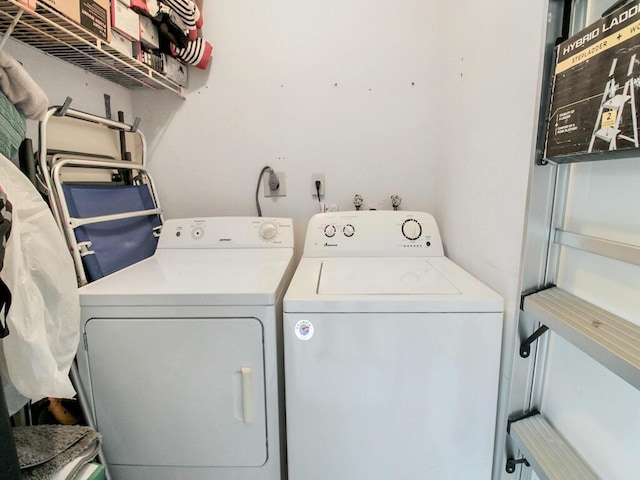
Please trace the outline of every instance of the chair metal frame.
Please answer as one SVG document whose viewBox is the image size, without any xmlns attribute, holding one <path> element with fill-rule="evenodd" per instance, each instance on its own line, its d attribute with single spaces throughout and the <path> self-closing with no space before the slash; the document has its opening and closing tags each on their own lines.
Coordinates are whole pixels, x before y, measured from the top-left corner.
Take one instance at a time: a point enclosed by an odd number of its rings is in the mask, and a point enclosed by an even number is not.
<svg viewBox="0 0 640 480">
<path fill-rule="evenodd" d="M 38 152 L 38 166 L 40 173 L 40 183 L 47 196 L 52 189 L 51 173 L 56 161 L 56 154 L 64 153 L 68 156 L 79 155 L 85 158 L 94 156 L 97 160 L 111 159 L 115 161 L 120 161 L 110 152 L 106 153 L 86 152 L 79 152 L 71 140 L 62 152 L 52 152 L 50 148 L 49 133 L 50 124 L 54 119 L 67 118 L 86 122 L 86 125 L 96 126 L 96 132 L 102 135 L 112 134 L 115 130 L 120 136 L 120 158 L 125 162 L 125 154 L 123 146 L 123 134 L 130 133 L 136 136 L 141 146 L 139 162 L 128 162 L 144 168 L 147 148 L 145 136 L 138 128 L 141 119 L 137 118 L 132 125 L 69 108 L 72 99 L 68 97 L 63 105 L 50 108 L 39 125 Z M 62 230 L 62 222 L 59 207 L 55 202 L 50 201 L 54 217 Z M 53 154 L 52 159 L 48 158 Z"/>
</svg>

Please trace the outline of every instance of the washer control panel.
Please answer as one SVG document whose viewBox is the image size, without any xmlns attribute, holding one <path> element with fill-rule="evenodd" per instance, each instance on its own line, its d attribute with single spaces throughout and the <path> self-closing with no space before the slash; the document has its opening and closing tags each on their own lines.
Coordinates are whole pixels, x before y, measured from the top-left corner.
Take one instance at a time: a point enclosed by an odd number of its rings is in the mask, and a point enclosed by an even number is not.
<svg viewBox="0 0 640 480">
<path fill-rule="evenodd" d="M 293 228 L 292 219 L 260 217 L 203 217 L 168 220 L 164 223 L 157 248 L 274 248 L 279 247 L 293 248 Z"/>
<path fill-rule="evenodd" d="M 444 254 L 438 227 L 433 216 L 425 212 L 383 211 L 371 211 L 335 212 L 316 215 L 309 221 L 303 256 L 400 256 L 443 256 Z"/>
</svg>

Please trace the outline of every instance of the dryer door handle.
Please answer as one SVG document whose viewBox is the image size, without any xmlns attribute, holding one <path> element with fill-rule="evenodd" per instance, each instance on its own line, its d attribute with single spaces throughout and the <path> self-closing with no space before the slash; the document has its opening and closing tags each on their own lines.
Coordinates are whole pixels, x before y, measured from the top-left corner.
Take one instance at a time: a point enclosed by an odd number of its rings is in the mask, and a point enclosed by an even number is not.
<svg viewBox="0 0 640 480">
<path fill-rule="evenodd" d="M 250 424 L 254 422 L 253 413 L 253 373 L 251 367 L 241 367 L 242 383 L 242 402 L 243 422 L 246 424 Z"/>
</svg>

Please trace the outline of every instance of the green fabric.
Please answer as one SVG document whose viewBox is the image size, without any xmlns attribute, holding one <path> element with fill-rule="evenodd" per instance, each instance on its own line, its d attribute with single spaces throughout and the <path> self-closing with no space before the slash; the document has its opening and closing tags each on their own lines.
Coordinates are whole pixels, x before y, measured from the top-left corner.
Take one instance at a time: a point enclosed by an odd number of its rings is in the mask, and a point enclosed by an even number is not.
<svg viewBox="0 0 640 480">
<path fill-rule="evenodd" d="M 95 463 L 91 463 L 89 464 L 90 466 L 91 464 L 92 468 L 96 468 L 86 477 L 86 480 L 104 480 L 105 476 L 104 470 L 104 466 L 100 464 Z"/>
<path fill-rule="evenodd" d="M 26 122 L 25 118 L 6 97 L 5 95 L 0 92 L 0 153 L 11 160 L 16 154 L 22 141 L 25 137 L 26 131 Z"/>
</svg>

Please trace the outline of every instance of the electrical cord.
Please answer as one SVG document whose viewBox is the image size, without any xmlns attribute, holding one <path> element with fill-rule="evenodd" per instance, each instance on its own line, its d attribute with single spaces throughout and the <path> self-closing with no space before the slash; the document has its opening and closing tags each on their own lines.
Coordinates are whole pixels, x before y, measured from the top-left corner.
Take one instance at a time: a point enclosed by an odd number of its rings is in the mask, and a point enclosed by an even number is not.
<svg viewBox="0 0 640 480">
<path fill-rule="evenodd" d="M 321 181 L 316 179 L 315 184 L 317 195 L 318 200 L 320 207 L 321 213 L 322 211 L 322 203 L 320 197 Z"/>
<path fill-rule="evenodd" d="M 273 169 L 269 166 L 265 166 L 261 171 L 257 182 L 255 198 L 257 211 L 259 217 L 261 217 L 262 213 L 259 201 L 259 191 L 262 178 L 267 170 L 269 173 L 269 186 L 271 190 L 277 190 L 279 187 L 279 182 L 278 178 Z"/>
</svg>

